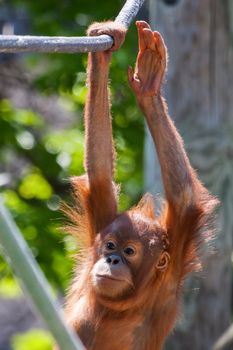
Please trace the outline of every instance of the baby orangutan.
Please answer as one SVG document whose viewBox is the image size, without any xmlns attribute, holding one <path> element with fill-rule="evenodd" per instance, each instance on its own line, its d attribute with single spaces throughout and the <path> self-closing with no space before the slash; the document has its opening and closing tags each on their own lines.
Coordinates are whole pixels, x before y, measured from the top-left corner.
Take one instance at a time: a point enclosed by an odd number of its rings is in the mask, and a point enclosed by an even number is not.
<svg viewBox="0 0 233 350">
<path fill-rule="evenodd" d="M 88 94 L 85 112 L 86 144 L 85 176 L 72 178 L 76 207 L 65 209 L 72 222 L 67 230 L 78 238 L 82 244 L 81 260 L 77 265 L 75 277 L 69 292 L 66 309 L 66 317 L 69 324 L 78 333 L 87 349 L 96 350 L 161 350 L 166 338 L 173 328 L 178 315 L 183 282 L 187 274 L 201 269 L 200 248 L 212 235 L 207 225 L 217 204 L 217 200 L 211 196 L 199 180 L 189 161 L 184 149 L 183 142 L 168 114 L 167 106 L 161 94 L 161 86 L 166 69 L 167 61 L 166 47 L 160 33 L 152 32 L 147 22 L 136 22 L 139 38 L 139 50 L 135 71 L 129 68 L 128 73 L 129 84 L 134 92 L 138 103 L 145 117 L 155 144 L 161 168 L 166 200 L 160 215 L 156 217 L 152 197 L 147 193 L 137 206 L 123 213 L 117 213 L 117 188 L 113 182 L 115 151 L 113 145 L 111 119 L 109 108 L 108 83 L 109 65 L 112 53 L 119 48 L 124 39 L 125 29 L 118 24 L 110 22 L 93 24 L 89 29 L 88 35 L 108 34 L 114 38 L 114 46 L 110 51 L 89 53 L 88 64 Z"/>
</svg>

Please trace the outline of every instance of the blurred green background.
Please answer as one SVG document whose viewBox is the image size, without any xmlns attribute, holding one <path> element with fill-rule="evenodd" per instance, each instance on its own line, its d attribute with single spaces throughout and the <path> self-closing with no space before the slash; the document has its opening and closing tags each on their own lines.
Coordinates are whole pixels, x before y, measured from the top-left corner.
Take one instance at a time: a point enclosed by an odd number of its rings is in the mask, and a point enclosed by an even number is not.
<svg viewBox="0 0 233 350">
<path fill-rule="evenodd" d="M 7 96 L 0 96 L 0 189 L 7 205 L 42 269 L 56 293 L 63 295 L 69 283 L 72 273 L 72 257 L 77 248 L 71 238 L 64 235 L 60 229 L 62 214 L 58 211 L 60 200 L 70 200 L 68 177 L 83 174 L 84 131 L 83 126 L 83 111 L 87 90 L 85 85 L 87 54 L 47 54 L 29 54 L 23 55 L 2 57 L 1 68 L 6 71 L 8 65 L 14 65 L 27 74 L 25 79 L 25 90 L 30 89 L 30 95 L 40 95 L 40 103 L 56 95 L 56 102 L 64 112 L 64 127 L 56 126 L 56 118 L 48 124 L 46 118 L 32 108 L 15 107 L 14 102 Z M 126 209 L 139 199 L 143 188 L 142 159 L 144 136 L 144 123 L 128 85 L 126 76 L 127 66 L 134 63 L 137 50 L 136 33 L 133 25 L 129 31 L 123 48 L 113 56 L 110 78 L 111 83 L 113 125 L 116 147 L 118 153 L 116 179 L 121 185 L 120 210 Z M 82 36 L 91 22 L 114 18 L 118 13 L 122 5 L 122 1 L 100 1 L 91 0 L 87 1 L 68 0 L 64 1 L 45 0 L 37 1 L 0 1 L 12 20 L 12 14 L 24 19 L 31 34 L 41 35 Z M 51 349 L 49 339 L 39 331 L 22 337 L 14 337 L 12 341 L 15 350 Z M 20 290 L 14 280 L 10 268 L 0 256 L 0 296 L 9 298 L 19 295 Z M 69 116 L 66 122 L 66 111 Z M 20 91 L 24 86 L 19 86 Z"/>
</svg>

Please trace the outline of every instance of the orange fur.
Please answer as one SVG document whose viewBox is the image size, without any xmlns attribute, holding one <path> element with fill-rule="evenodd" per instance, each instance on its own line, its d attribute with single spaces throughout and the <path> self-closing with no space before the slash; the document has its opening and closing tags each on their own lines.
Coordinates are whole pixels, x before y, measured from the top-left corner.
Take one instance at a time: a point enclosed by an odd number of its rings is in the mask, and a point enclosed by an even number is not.
<svg viewBox="0 0 233 350">
<path fill-rule="evenodd" d="M 136 66 L 136 75 L 130 69 L 129 74 L 130 84 L 135 93 L 139 104 L 145 116 L 156 147 L 161 168 L 166 198 L 160 215 L 155 216 L 154 199 L 147 193 L 137 205 L 121 215 L 117 213 L 117 189 L 112 180 L 114 169 L 114 150 L 108 94 L 108 64 L 111 56 L 110 52 L 89 54 L 88 69 L 88 79 L 89 91 L 85 113 L 86 141 L 86 175 L 82 177 L 73 177 L 72 182 L 75 203 L 73 208 L 64 205 L 63 209 L 72 223 L 67 225 L 66 230 L 78 238 L 82 245 L 82 256 L 76 267 L 74 279 L 68 294 L 66 310 L 67 321 L 77 332 L 89 350 L 161 350 L 166 338 L 173 328 L 179 313 L 183 281 L 187 274 L 201 269 L 202 247 L 214 236 L 210 224 L 213 212 L 218 202 L 203 186 L 191 166 L 185 152 L 183 142 L 168 114 L 167 106 L 160 94 L 160 83 L 166 69 L 166 49 L 159 33 L 153 33 L 147 23 L 138 21 L 139 43 L 139 53 Z M 124 288 L 117 294 L 109 288 L 109 294 L 104 294 L 105 290 L 96 283 L 96 277 L 106 278 L 106 275 L 100 275 L 101 268 L 112 273 L 107 276 L 116 278 L 108 264 L 116 258 L 119 263 L 119 283 L 125 282 Z M 89 31 L 89 35 L 109 34 L 114 38 L 115 44 L 114 49 L 120 46 L 124 38 L 124 31 L 115 24 L 109 22 L 101 24 L 94 24 Z M 134 258 L 125 256 L 125 246 L 132 248 L 136 246 Z M 125 275 L 130 282 L 126 285 Z M 109 244 L 111 250 L 106 250 Z"/>
</svg>

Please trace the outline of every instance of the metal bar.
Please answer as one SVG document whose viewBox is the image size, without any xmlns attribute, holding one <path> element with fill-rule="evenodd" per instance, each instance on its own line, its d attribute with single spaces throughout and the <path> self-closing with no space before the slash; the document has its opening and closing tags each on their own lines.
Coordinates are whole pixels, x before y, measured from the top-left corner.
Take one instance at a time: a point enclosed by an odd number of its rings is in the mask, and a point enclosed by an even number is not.
<svg viewBox="0 0 233 350">
<path fill-rule="evenodd" d="M 0 53 L 10 53 L 31 52 L 54 53 L 71 53 L 95 51 L 103 51 L 109 49 L 113 44 L 113 40 L 110 36 L 106 35 L 87 37 L 56 37 L 32 36 L 0 35 Z"/>
<path fill-rule="evenodd" d="M 127 0 L 125 4 L 120 12 L 116 18 L 115 21 L 119 22 L 123 24 L 128 28 L 132 21 L 135 17 L 143 4 L 145 0 Z"/>
<path fill-rule="evenodd" d="M 227 349 L 233 348 L 233 324 L 226 329 L 226 330 L 215 343 L 212 349 L 213 350 L 223 350 L 229 348 Z"/>
<path fill-rule="evenodd" d="M 0 35 L 0 53 L 9 53 L 32 52 L 55 53 L 74 53 L 83 52 L 104 51 L 110 48 L 113 44 L 113 39 L 107 35 L 88 37 L 59 37 L 37 36 Z M 125 4 L 116 19 L 116 21 L 123 24 L 128 28 L 133 19 L 137 14 L 145 0 L 127 0 Z"/>
<path fill-rule="evenodd" d="M 30 251 L 19 230 L 8 212 L 4 206 L 1 197 L 0 200 L 0 242 L 4 250 L 17 277 L 19 278 L 28 294 L 56 340 L 59 346 L 60 350 L 85 350 L 85 349 L 80 339 L 71 331 L 65 325 L 60 307 L 53 299 L 51 295 L 48 283 Z"/>
</svg>

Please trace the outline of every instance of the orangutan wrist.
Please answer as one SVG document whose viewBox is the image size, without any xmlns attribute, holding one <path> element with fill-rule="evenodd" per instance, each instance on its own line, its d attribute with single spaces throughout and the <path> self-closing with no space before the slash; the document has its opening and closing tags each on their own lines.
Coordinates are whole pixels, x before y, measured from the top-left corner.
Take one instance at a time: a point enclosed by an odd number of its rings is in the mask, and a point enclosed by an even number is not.
<svg viewBox="0 0 233 350">
<path fill-rule="evenodd" d="M 154 117 L 159 114 L 161 114 L 162 110 L 164 113 L 166 110 L 166 104 L 164 99 L 161 94 L 160 92 L 159 94 L 152 96 L 139 95 L 136 97 L 139 106 L 146 118 L 149 117 Z"/>
<path fill-rule="evenodd" d="M 90 53 L 91 59 L 91 60 L 94 64 L 94 65 L 98 67 L 101 66 L 101 69 L 106 70 L 108 70 L 111 60 L 112 56 L 112 52 L 108 51 L 103 51 L 99 52 L 94 52 Z"/>
</svg>

